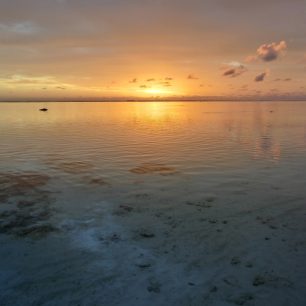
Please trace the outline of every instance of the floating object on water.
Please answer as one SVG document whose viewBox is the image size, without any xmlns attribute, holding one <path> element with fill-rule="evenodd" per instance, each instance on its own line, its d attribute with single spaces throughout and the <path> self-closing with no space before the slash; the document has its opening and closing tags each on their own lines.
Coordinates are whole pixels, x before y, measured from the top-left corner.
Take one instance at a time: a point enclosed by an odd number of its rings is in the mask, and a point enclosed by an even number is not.
<svg viewBox="0 0 306 306">
<path fill-rule="evenodd" d="M 39 111 L 45 112 L 49 110 L 46 108 L 41 108 L 40 107 Z"/>
</svg>

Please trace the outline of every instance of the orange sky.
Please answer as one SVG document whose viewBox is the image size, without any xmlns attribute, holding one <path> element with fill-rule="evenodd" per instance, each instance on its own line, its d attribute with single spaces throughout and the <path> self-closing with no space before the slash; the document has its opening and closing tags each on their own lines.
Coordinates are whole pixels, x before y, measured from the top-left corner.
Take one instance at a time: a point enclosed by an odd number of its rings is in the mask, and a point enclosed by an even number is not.
<svg viewBox="0 0 306 306">
<path fill-rule="evenodd" d="M 234 0 L 220 0 L 128 0 L 87 0 L 1 0 L 0 11 L 0 100 L 25 98 L 60 99 L 70 99 L 84 97 L 174 97 L 207 96 L 238 97 L 242 96 L 263 97 L 306 97 L 306 2 L 298 0 L 260 0 L 256 1 Z"/>
</svg>

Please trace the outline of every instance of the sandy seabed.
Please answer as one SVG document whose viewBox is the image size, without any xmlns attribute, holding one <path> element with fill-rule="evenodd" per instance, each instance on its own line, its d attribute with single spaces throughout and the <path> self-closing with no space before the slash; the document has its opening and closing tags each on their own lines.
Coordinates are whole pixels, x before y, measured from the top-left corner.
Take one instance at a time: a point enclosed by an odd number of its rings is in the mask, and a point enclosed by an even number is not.
<svg viewBox="0 0 306 306">
<path fill-rule="evenodd" d="M 140 165 L 130 169 L 131 184 L 118 186 L 102 177 L 90 176 L 86 171 L 91 167 L 83 163 L 67 163 L 56 166 L 68 174 L 78 175 L 80 183 L 60 183 L 58 178 L 36 172 L 12 173 L 0 173 L 0 186 L 1 212 L 0 216 L 1 264 L 0 277 L 2 306 L 32 305 L 254 305 L 306 305 L 306 221 L 305 193 L 302 179 L 298 185 L 296 180 L 276 174 L 272 181 L 267 168 L 260 179 L 242 179 L 243 174 L 229 176 L 221 181 L 211 179 L 194 181 L 173 167 L 150 163 Z"/>
</svg>

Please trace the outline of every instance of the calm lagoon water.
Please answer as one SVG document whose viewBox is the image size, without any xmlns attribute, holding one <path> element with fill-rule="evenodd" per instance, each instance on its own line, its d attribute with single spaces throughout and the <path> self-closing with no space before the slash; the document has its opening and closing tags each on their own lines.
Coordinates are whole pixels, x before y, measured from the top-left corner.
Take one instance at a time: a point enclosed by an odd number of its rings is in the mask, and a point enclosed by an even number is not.
<svg viewBox="0 0 306 306">
<path fill-rule="evenodd" d="M 12 171 L 41 170 L 48 171 L 60 175 L 61 171 L 55 171 L 46 160 L 56 159 L 60 162 L 70 162 L 74 161 L 90 163 L 95 172 L 127 182 L 130 178 L 128 171 L 130 168 L 146 162 L 164 163 L 175 167 L 183 173 L 198 176 L 208 172 L 212 174 L 221 171 L 231 171 L 249 167 L 258 169 L 269 165 L 277 168 L 294 161 L 300 157 L 304 157 L 306 140 L 305 135 L 306 104 L 299 102 L 253 102 L 227 103 L 219 102 L 209 103 L 181 102 L 169 103 L 154 102 L 146 103 L 0 103 L 1 168 Z M 42 113 L 37 110 L 42 106 L 47 106 L 50 112 Z"/>
<path fill-rule="evenodd" d="M 129 102 L 125 103 L 0 103 L 0 110 L 0 252 L 1 258 L 0 287 L 1 305 L 241 305 L 306 305 L 305 284 L 306 267 L 304 260 L 306 253 L 305 181 L 306 151 L 306 103 L 300 102 Z M 49 112 L 39 112 L 40 107 L 47 107 Z"/>
</svg>

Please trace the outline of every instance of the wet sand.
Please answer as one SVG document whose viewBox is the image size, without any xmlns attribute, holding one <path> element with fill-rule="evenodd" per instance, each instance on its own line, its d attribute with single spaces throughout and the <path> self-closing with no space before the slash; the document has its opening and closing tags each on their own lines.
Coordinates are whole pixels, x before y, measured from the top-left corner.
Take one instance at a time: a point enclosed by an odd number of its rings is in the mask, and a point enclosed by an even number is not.
<svg viewBox="0 0 306 306">
<path fill-rule="evenodd" d="M 150 192 L 144 188 L 145 183 L 135 180 L 129 191 L 111 184 L 98 184 L 101 189 L 97 192 L 92 191 L 97 188 L 95 178 L 82 187 L 68 186 L 57 193 L 50 191 L 54 180 L 45 174 L 32 173 L 23 174 L 1 173 L 0 181 L 2 202 L 1 207 L 1 247 L 1 305 L 304 305 L 306 297 L 304 290 L 306 270 L 304 262 L 306 253 L 306 212 L 304 192 L 302 186 L 282 185 L 282 180 L 271 183 L 267 180 L 254 182 L 230 179 L 227 183 L 208 188 L 203 184 L 198 193 L 189 192 L 188 177 L 177 172 L 175 176 L 182 175 L 182 186 L 175 191 L 162 187 Z M 161 185 L 167 186 L 172 176 L 163 176 L 164 169 L 160 168 L 160 174 L 157 170 L 133 172 L 134 178 L 146 180 L 149 176 L 162 181 Z M 62 205 L 65 201 L 71 203 L 70 219 L 63 215 Z M 78 206 L 78 214 L 73 217 L 74 205 Z"/>
</svg>

